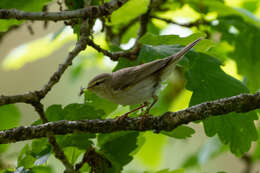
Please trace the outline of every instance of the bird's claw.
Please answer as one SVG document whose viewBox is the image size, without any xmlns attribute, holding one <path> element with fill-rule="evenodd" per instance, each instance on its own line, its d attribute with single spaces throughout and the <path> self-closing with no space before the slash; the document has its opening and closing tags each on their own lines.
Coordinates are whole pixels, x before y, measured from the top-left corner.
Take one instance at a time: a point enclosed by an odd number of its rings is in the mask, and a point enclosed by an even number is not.
<svg viewBox="0 0 260 173">
<path fill-rule="evenodd" d="M 116 123 L 125 119 L 128 118 L 129 113 L 126 113 L 120 116 L 116 117 L 115 121 Z"/>
</svg>

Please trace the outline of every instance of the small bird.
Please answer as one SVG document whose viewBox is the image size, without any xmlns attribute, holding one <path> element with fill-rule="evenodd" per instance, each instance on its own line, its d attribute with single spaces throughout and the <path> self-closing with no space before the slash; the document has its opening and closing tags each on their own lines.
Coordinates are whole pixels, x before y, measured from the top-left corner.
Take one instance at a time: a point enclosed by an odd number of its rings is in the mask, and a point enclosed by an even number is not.
<svg viewBox="0 0 260 173">
<path fill-rule="evenodd" d="M 158 98 L 156 92 L 160 87 L 162 82 L 166 79 L 173 70 L 178 61 L 194 46 L 203 38 L 199 38 L 182 49 L 177 53 L 168 57 L 162 59 L 156 60 L 143 64 L 131 67 L 124 68 L 114 72 L 110 73 L 103 73 L 98 75 L 91 80 L 88 84 L 87 89 L 95 93 L 99 96 L 121 105 L 133 105 L 137 104 L 144 103 L 144 104 L 137 108 L 128 112 L 120 117 L 127 117 L 131 113 L 149 105 L 146 110 L 144 115 L 148 114 L 152 106 L 157 102 Z M 149 99 L 153 99 L 153 101 L 150 105 L 146 103 Z M 84 92 L 84 88 L 81 89 L 81 94 Z"/>
</svg>

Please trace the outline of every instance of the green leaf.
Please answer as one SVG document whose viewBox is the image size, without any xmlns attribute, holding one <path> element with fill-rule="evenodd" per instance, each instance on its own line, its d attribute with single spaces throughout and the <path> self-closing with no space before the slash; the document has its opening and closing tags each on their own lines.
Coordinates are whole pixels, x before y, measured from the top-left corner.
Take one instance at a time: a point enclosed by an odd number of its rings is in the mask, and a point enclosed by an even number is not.
<svg viewBox="0 0 260 173">
<path fill-rule="evenodd" d="M 93 138 L 95 138 L 95 134 L 84 133 L 81 133 L 77 134 L 70 134 L 63 136 L 56 136 L 57 142 L 61 147 L 66 148 L 64 147 L 69 147 L 71 146 L 76 147 L 83 150 L 88 148 L 94 143 L 88 139 Z"/>
<path fill-rule="evenodd" d="M 180 139 L 184 139 L 192 136 L 195 132 L 193 129 L 187 126 L 178 126 L 177 128 L 170 132 L 166 131 L 162 131 L 159 133 L 161 133 L 168 136 Z"/>
<path fill-rule="evenodd" d="M 67 147 L 63 149 L 64 152 L 66 156 L 70 162 L 71 163 L 74 165 L 78 159 L 80 155 L 84 153 L 85 151 L 86 150 L 81 150 L 77 148 L 73 147 Z"/>
<path fill-rule="evenodd" d="M 11 1 L 7 0 L 1 0 L 0 3 L 0 9 L 9 9 L 13 8 L 26 11 L 30 11 L 37 12 L 42 10 L 43 6 L 47 4 L 47 3 L 51 1 L 52 0 L 15 0 Z M 0 20 L 0 32 L 4 32 L 7 31 L 10 26 L 16 25 L 20 25 L 23 21 L 20 21 L 13 19 L 9 20 Z"/>
<path fill-rule="evenodd" d="M 130 67 L 130 66 L 134 66 L 138 65 L 137 61 L 131 61 L 125 58 L 119 58 L 117 65 L 114 67 L 113 72 L 114 72 L 123 68 Z"/>
<path fill-rule="evenodd" d="M 34 166 L 34 161 L 35 163 L 36 159 L 35 157 L 31 155 L 31 150 L 28 144 L 24 146 L 20 153 L 18 157 L 17 166 L 19 167 L 30 168 Z"/>
<path fill-rule="evenodd" d="M 17 107 L 13 105 L 9 104 L 11 105 L 8 105 L 0 106 L 0 130 L 4 130 L 7 129 L 12 128 L 18 125 L 20 120 L 20 116 L 21 116 L 19 111 Z M 9 145 L 7 144 L 0 144 L 0 153 L 1 153 L 7 150 Z"/>
<path fill-rule="evenodd" d="M 11 105 L 5 105 L 0 107 L 0 130 L 4 130 L 7 129 L 12 128 L 18 125 L 20 120 L 20 113 L 17 107 L 13 105 L 9 104 Z"/>
<path fill-rule="evenodd" d="M 116 109 L 118 105 L 105 99 L 98 97 L 95 93 L 88 91 L 86 91 L 84 96 L 85 100 L 85 103 L 90 106 L 94 107 L 96 109 L 100 110 L 104 110 L 105 114 L 106 114 L 105 116 L 109 115 L 111 113 L 116 110 Z"/>
<path fill-rule="evenodd" d="M 48 120 L 49 121 L 54 121 L 63 120 L 64 118 L 63 110 L 61 105 L 57 105 L 56 104 L 49 106 L 46 111 L 45 113 Z"/>
<path fill-rule="evenodd" d="M 67 119 L 65 120 L 74 120 L 91 119 L 95 119 L 100 118 L 105 114 L 103 110 L 98 109 L 98 110 L 91 106 L 86 104 L 82 104 L 75 103 L 65 106 L 63 110 L 61 105 L 52 105 L 48 107 L 46 111 L 46 115 L 49 121 L 55 121 Z"/>
<path fill-rule="evenodd" d="M 49 142 L 48 143 L 48 139 L 44 138 L 40 139 L 34 139 L 32 142 L 31 147 L 31 151 L 32 155 L 36 157 L 40 157 L 50 153 L 51 151 L 51 146 Z"/>
<path fill-rule="evenodd" d="M 223 36 L 222 38 L 227 41 L 232 45 L 234 45 L 234 51 L 230 53 L 231 58 L 235 60 L 237 64 L 238 73 L 245 76 L 248 80 L 247 85 L 252 91 L 257 91 L 260 87 L 260 79 L 256 76 L 260 75 L 259 67 L 260 69 L 260 49 L 257 47 L 260 43 L 260 27 L 256 27 L 249 23 L 244 21 L 241 17 L 235 16 L 229 16 L 227 17 L 219 19 L 219 25 L 216 26 L 215 29 L 222 32 Z"/>
<path fill-rule="evenodd" d="M 257 10 L 258 4 L 258 0 L 250 0 L 242 2 L 242 7 L 247 10 L 251 12 L 255 12 Z"/>
<path fill-rule="evenodd" d="M 228 75 L 222 71 L 220 67 L 221 63 L 216 59 L 208 55 L 200 53 L 191 52 L 186 55 L 189 57 L 189 66 L 186 72 L 187 83 L 186 88 L 189 90 L 193 91 L 192 97 L 190 102 L 190 106 L 201 103 L 207 101 L 214 100 L 235 95 L 242 93 L 247 93 L 248 89 L 239 81 Z M 252 141 L 255 141 L 257 138 L 257 134 L 254 122 L 257 118 L 256 112 L 249 112 L 247 113 L 230 113 L 224 116 L 219 116 L 211 117 L 203 121 L 205 132 L 209 137 L 213 136 L 217 134 L 222 142 L 230 145 L 231 152 L 239 156 L 240 155 L 249 150 Z"/>
<path fill-rule="evenodd" d="M 74 120 L 91 119 L 95 119 L 100 118 L 105 114 L 103 110 L 97 110 L 91 106 L 84 104 L 80 104 L 74 103 L 76 104 L 70 104 L 66 106 L 63 110 L 64 119 L 70 120 Z"/>
<path fill-rule="evenodd" d="M 137 132 L 115 132 L 117 133 L 105 134 L 100 134 L 98 137 L 98 145 L 100 148 L 100 150 L 108 160 L 110 160 L 112 164 L 112 168 L 109 169 L 108 172 L 115 173 L 121 172 L 122 169 L 124 165 L 128 164 L 133 158 L 130 154 L 138 147 L 137 144 L 137 138 L 139 133 Z"/>
<path fill-rule="evenodd" d="M 187 37 L 180 37 L 177 35 L 155 35 L 150 33 L 146 33 L 142 38 L 141 36 L 140 42 L 144 44 L 155 45 L 153 46 L 160 45 L 172 45 L 177 44 L 182 45 L 184 46 L 201 37 L 206 37 L 206 34 L 204 33 L 195 33 Z M 194 47 L 195 50 L 198 51 L 204 52 L 215 45 L 212 41 L 207 39 L 203 39 L 195 46 Z"/>
<path fill-rule="evenodd" d="M 111 18 L 111 24 L 114 25 L 122 23 L 126 23 L 132 19 L 133 19 L 142 14 L 146 12 L 148 7 L 149 1 L 150 0 L 129 0 L 128 2 L 124 4 L 124 5 L 114 12 L 112 13 Z"/>
<path fill-rule="evenodd" d="M 154 170 L 159 168 L 161 164 L 163 159 L 163 155 L 164 147 L 167 143 L 167 137 L 164 135 L 160 134 L 156 134 L 152 132 L 146 132 L 142 134 L 144 139 L 141 140 L 145 141 L 143 145 L 136 155 L 135 155 L 142 164 L 149 168 Z M 152 154 L 153 157 L 151 157 L 151 152 Z"/>
</svg>

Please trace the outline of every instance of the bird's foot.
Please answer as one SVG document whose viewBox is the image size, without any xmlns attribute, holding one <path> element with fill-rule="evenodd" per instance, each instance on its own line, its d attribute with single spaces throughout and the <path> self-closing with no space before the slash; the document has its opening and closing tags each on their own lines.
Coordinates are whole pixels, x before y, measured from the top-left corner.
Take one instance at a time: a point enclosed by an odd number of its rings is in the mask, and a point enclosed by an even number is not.
<svg viewBox="0 0 260 173">
<path fill-rule="evenodd" d="M 131 113 L 129 112 L 126 113 L 120 116 L 116 117 L 115 121 L 116 123 L 125 119 L 129 117 L 127 116 Z"/>
<path fill-rule="evenodd" d="M 144 113 L 144 114 L 140 116 L 140 129 L 143 129 L 144 127 L 145 119 L 149 117 L 150 116 L 149 113 Z"/>
</svg>

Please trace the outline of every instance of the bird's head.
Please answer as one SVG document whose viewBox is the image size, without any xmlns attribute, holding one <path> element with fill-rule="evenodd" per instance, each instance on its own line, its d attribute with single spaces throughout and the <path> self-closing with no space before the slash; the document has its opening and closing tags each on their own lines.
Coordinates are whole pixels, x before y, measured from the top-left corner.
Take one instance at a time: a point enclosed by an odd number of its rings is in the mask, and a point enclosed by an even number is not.
<svg viewBox="0 0 260 173">
<path fill-rule="evenodd" d="M 111 81 L 112 75 L 108 73 L 103 73 L 101 74 L 100 74 L 94 77 L 88 84 L 88 85 L 87 89 L 93 92 L 101 94 L 100 93 L 100 92 L 104 92 L 108 86 L 109 85 L 109 81 Z"/>
</svg>

